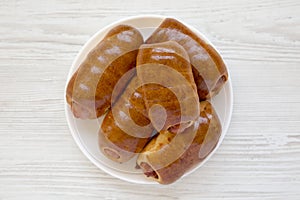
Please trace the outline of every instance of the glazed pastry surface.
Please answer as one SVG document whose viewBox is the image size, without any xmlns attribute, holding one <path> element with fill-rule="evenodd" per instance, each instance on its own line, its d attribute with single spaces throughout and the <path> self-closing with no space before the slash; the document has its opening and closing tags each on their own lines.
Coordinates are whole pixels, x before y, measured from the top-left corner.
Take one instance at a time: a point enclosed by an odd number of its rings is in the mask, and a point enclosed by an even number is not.
<svg viewBox="0 0 300 200">
<path fill-rule="evenodd" d="M 199 99 L 197 94 L 196 87 L 193 77 L 191 66 L 189 62 L 189 58 L 183 47 L 176 42 L 170 41 L 166 42 L 153 44 L 145 44 L 140 47 L 137 59 L 137 76 L 142 85 L 143 94 L 148 116 L 153 126 L 158 131 L 176 128 L 186 129 L 197 118 L 199 111 Z"/>
<path fill-rule="evenodd" d="M 94 119 L 103 115 L 108 110 L 111 105 L 111 95 L 118 80 L 127 72 L 134 68 L 136 63 L 136 58 L 139 46 L 143 43 L 143 38 L 139 31 L 131 26 L 123 25 L 119 25 L 112 29 L 86 57 L 70 80 L 67 87 L 66 98 L 75 117 L 83 119 Z M 126 85 L 126 82 L 123 87 L 119 87 L 117 93 L 121 93 Z M 133 76 L 128 76 L 127 83 L 131 78 Z"/>
<path fill-rule="evenodd" d="M 207 101 L 200 102 L 200 114 L 197 121 L 193 125 L 181 132 L 175 134 L 169 131 L 163 131 L 149 142 L 137 159 L 137 163 L 142 169 L 145 175 L 146 176 L 162 184 L 170 184 L 177 180 L 199 163 L 211 153 L 218 143 L 222 130 L 220 121 L 212 105 Z"/>
<path fill-rule="evenodd" d="M 149 140 L 151 136 L 153 131 L 153 127 L 151 126 L 150 121 L 145 115 L 146 111 L 142 95 L 138 86 L 138 81 L 135 75 L 128 85 L 124 92 L 113 106 L 112 109 L 108 112 L 103 121 L 98 135 L 99 137 L 99 143 L 100 149 L 104 154 L 104 155 L 110 159 L 120 163 L 125 162 L 129 160 L 137 153 L 141 152 L 144 147 Z"/>
<path fill-rule="evenodd" d="M 147 40 L 146 43 L 149 44 L 162 42 L 169 41 L 175 41 L 182 45 L 187 52 L 189 56 L 193 69 L 193 73 L 198 93 L 200 100 L 205 100 L 214 96 L 219 92 L 224 84 L 228 78 L 228 73 L 225 65 L 221 57 L 214 48 L 203 39 L 197 35 L 190 29 L 180 22 L 174 19 L 170 18 L 166 18 L 161 24 Z"/>
</svg>

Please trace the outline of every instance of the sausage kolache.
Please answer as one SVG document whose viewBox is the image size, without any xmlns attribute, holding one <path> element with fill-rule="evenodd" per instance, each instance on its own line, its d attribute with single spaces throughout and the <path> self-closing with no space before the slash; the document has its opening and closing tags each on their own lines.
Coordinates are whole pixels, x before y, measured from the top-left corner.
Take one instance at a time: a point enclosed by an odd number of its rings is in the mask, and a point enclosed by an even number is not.
<svg viewBox="0 0 300 200">
<path fill-rule="evenodd" d="M 143 38 L 140 32 L 136 29 L 130 26 L 124 25 L 118 25 L 108 32 L 107 34 L 86 57 L 77 70 L 71 78 L 68 84 L 66 94 L 67 103 L 71 106 L 71 109 L 75 117 L 83 119 L 94 119 L 103 115 L 108 110 L 111 105 L 111 95 L 118 80 L 128 71 L 135 67 L 137 54 L 139 46 L 143 43 Z M 121 93 L 126 85 L 125 83 L 123 88 L 119 87 L 117 92 Z M 132 76 L 127 80 L 129 81 Z"/>
<path fill-rule="evenodd" d="M 205 100 L 214 96 L 219 92 L 224 84 L 228 78 L 228 73 L 224 62 L 221 57 L 218 53 L 211 45 L 198 35 L 196 34 L 189 28 L 180 22 L 174 19 L 170 18 L 166 18 L 154 32 L 146 41 L 147 44 L 149 44 L 167 41 L 175 41 L 184 47 L 189 56 L 192 67 L 194 77 L 197 87 L 198 93 L 200 100 Z"/>
<path fill-rule="evenodd" d="M 200 104 L 200 114 L 197 121 L 191 126 L 182 132 L 178 132 L 175 134 L 169 131 L 162 131 L 148 143 L 137 159 L 137 163 L 142 169 L 145 175 L 145 176 L 162 184 L 170 184 L 177 180 L 208 156 L 216 146 L 219 140 L 222 130 L 220 121 L 212 105 L 207 101 L 202 101 Z"/>
</svg>

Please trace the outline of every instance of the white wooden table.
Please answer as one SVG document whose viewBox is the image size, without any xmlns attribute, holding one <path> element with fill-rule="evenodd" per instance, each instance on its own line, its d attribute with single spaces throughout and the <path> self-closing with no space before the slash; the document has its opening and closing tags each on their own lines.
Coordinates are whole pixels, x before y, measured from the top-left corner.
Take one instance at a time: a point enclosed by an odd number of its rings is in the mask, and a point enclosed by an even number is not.
<svg viewBox="0 0 300 200">
<path fill-rule="evenodd" d="M 81 2 L 77 0 L 55 1 L 32 1 L 0 0 L 0 196 L 0 200 L 34 199 L 188 199 L 300 199 L 300 1 L 296 0 L 240 1 L 241 0 L 219 1 L 208 0 L 204 1 L 191 0 L 173 1 L 154 0 L 150 1 L 115 1 L 109 0 Z M 173 185 L 167 186 L 136 185 L 119 180 L 105 173 L 89 162 L 76 145 L 72 138 L 67 125 L 64 113 L 63 96 L 65 83 L 70 65 L 81 47 L 97 30 L 110 23 L 121 18 L 139 14 L 153 14 L 172 15 L 199 29 L 215 44 L 225 59 L 231 72 L 234 92 L 234 108 L 232 122 L 224 141 L 214 156 L 199 170 Z"/>
</svg>

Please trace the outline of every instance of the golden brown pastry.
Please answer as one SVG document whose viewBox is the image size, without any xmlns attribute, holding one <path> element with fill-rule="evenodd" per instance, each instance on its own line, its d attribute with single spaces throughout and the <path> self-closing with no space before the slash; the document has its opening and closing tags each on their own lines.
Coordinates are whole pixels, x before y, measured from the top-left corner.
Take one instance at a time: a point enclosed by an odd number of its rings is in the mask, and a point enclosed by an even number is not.
<svg viewBox="0 0 300 200">
<path fill-rule="evenodd" d="M 66 97 L 67 101 L 70 106 L 75 117 L 83 119 L 93 119 L 99 117 L 105 113 L 111 105 L 111 94 L 117 82 L 126 72 L 135 67 L 136 61 L 136 57 L 139 47 L 143 42 L 142 36 L 138 30 L 130 26 L 124 25 L 119 25 L 109 31 L 105 37 L 101 41 L 86 57 L 70 80 L 67 87 Z M 126 85 L 125 83 L 123 87 L 119 87 L 117 93 L 121 93 Z M 132 78 L 129 75 L 127 82 Z"/>
<path fill-rule="evenodd" d="M 99 143 L 100 149 L 106 157 L 117 162 L 123 163 L 129 160 L 137 153 L 141 152 L 151 136 L 153 131 L 153 128 L 150 123 L 150 120 L 145 116 L 146 112 L 143 100 L 143 98 L 138 86 L 138 81 L 136 75 L 130 82 L 124 92 L 113 106 L 111 110 L 108 112 L 103 121 L 98 135 L 99 137 Z"/>
<path fill-rule="evenodd" d="M 214 48 L 203 39 L 177 20 L 170 18 L 166 18 L 161 24 L 147 40 L 146 43 L 150 44 L 155 43 L 167 41 L 175 41 L 182 45 L 189 55 L 190 61 L 193 67 L 193 71 L 194 77 L 197 87 L 198 93 L 200 100 L 204 100 L 212 97 L 218 93 L 228 78 L 228 73 L 225 65 L 221 57 Z"/>
<path fill-rule="evenodd" d="M 148 143 L 137 159 L 137 163 L 142 169 L 145 175 L 151 179 L 163 184 L 170 184 L 177 180 L 196 165 L 200 163 L 214 149 L 217 144 L 221 134 L 221 124 L 219 119 L 211 104 L 207 101 L 200 102 L 200 115 L 197 121 L 183 132 L 178 132 L 175 134 L 169 131 L 163 131 Z"/>
<path fill-rule="evenodd" d="M 167 42 L 152 44 L 145 44 L 140 47 L 137 59 L 137 76 L 143 86 L 142 87 L 143 95 L 149 118 L 153 126 L 157 131 L 171 129 L 186 129 L 198 117 L 199 111 L 199 99 L 197 94 L 196 87 L 193 77 L 192 70 L 189 62 L 189 58 L 184 48 L 174 41 L 169 41 Z"/>
</svg>

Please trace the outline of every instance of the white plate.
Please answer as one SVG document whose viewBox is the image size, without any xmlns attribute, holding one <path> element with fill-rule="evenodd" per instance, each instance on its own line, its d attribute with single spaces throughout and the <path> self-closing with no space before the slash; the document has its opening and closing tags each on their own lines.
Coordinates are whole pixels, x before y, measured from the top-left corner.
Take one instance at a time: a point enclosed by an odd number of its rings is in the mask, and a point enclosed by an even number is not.
<svg viewBox="0 0 300 200">
<path fill-rule="evenodd" d="M 82 120 L 74 118 L 65 98 L 65 110 L 67 121 L 73 137 L 79 147 L 86 157 L 99 168 L 117 178 L 134 183 L 151 184 L 157 183 L 145 178 L 140 170 L 135 169 L 135 159 L 127 163 L 123 164 L 116 163 L 106 158 L 100 151 L 98 147 L 98 134 L 99 125 L 102 121 L 103 117 L 96 120 Z M 120 24 L 125 24 L 133 26 L 139 29 L 143 35 L 145 40 L 166 17 L 165 16 L 149 15 L 143 15 L 123 19 L 107 26 L 98 32 L 91 38 L 87 42 L 80 51 L 75 59 L 69 72 L 67 84 L 73 73 L 74 73 L 90 50 L 101 40 L 110 29 Z M 222 141 L 228 129 L 231 118 L 233 103 L 233 96 L 230 75 L 228 81 L 218 95 L 214 97 L 211 101 L 215 108 L 221 120 L 223 129 L 222 134 L 217 146 L 205 160 L 195 168 L 185 175 L 187 175 L 191 173 L 203 165 L 214 153 L 218 148 Z M 201 33 L 191 26 L 187 25 L 191 29 L 205 39 L 211 44 Z"/>
</svg>

